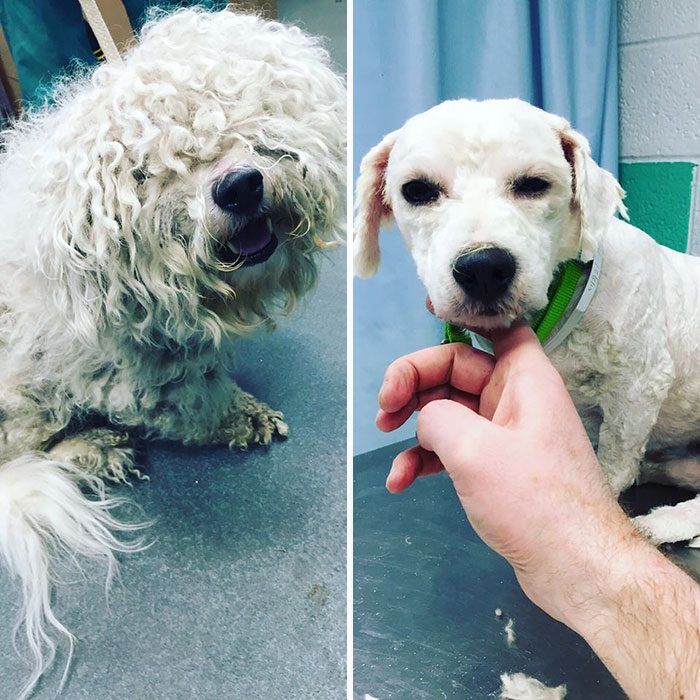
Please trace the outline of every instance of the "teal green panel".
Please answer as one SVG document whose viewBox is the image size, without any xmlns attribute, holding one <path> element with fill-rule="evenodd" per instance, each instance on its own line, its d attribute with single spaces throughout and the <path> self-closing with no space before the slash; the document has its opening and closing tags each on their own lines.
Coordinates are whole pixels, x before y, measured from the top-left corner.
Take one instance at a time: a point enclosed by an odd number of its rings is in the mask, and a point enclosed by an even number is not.
<svg viewBox="0 0 700 700">
<path fill-rule="evenodd" d="M 0 21 L 16 67 L 25 104 L 39 106 L 52 95 L 54 82 L 58 76 L 84 65 L 92 65 L 96 63 L 90 43 L 88 25 L 83 19 L 79 3 L 75 0 L 0 0 Z M 194 3 L 214 8 L 224 7 L 224 0 L 123 0 L 133 28 L 138 29 L 145 18 L 148 6 L 156 5 L 164 10 Z"/>
<path fill-rule="evenodd" d="M 682 252 L 687 251 L 689 225 L 691 210 L 691 199 L 694 163 L 682 162 L 646 162 L 644 163 L 620 163 L 619 179 L 622 186 L 627 192 L 625 203 L 628 208 L 631 223 L 646 232 L 663 245 Z"/>
</svg>

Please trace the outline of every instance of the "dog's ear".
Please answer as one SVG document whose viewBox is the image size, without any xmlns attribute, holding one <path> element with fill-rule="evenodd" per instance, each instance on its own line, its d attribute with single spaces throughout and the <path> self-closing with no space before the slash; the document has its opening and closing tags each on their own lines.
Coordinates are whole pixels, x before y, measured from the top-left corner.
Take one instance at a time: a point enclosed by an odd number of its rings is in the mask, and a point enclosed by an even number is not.
<svg viewBox="0 0 700 700">
<path fill-rule="evenodd" d="M 393 215 L 386 191 L 386 171 L 390 154 L 399 132 L 398 130 L 387 134 L 379 144 L 375 145 L 362 160 L 356 191 L 356 211 L 354 233 L 354 271 L 360 277 L 369 277 L 376 273 L 380 259 L 380 254 L 378 237 L 380 227 L 391 222 Z"/>
<path fill-rule="evenodd" d="M 580 259 L 584 262 L 590 261 L 594 256 L 611 218 L 618 212 L 627 220 L 627 210 L 623 202 L 625 192 L 615 178 L 592 159 L 589 142 L 584 136 L 570 127 L 569 123 L 562 119 L 558 130 L 564 154 L 571 167 L 573 196 L 571 205 L 578 210 L 580 222 Z"/>
</svg>

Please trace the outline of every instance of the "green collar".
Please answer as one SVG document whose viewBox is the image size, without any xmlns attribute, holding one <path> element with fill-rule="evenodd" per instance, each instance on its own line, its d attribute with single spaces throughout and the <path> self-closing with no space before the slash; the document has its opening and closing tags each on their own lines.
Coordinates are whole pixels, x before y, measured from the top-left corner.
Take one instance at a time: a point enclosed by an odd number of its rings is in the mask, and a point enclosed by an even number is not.
<svg viewBox="0 0 700 700">
<path fill-rule="evenodd" d="M 579 259 L 570 259 L 561 264 L 548 290 L 548 304 L 530 320 L 530 325 L 547 352 L 551 352 L 566 338 L 576 325 L 590 303 L 598 283 L 602 261 L 602 247 L 591 263 L 584 264 Z M 477 334 L 446 322 L 443 342 L 464 342 L 490 352 L 490 343 Z M 581 279 L 587 276 L 584 287 Z"/>
</svg>

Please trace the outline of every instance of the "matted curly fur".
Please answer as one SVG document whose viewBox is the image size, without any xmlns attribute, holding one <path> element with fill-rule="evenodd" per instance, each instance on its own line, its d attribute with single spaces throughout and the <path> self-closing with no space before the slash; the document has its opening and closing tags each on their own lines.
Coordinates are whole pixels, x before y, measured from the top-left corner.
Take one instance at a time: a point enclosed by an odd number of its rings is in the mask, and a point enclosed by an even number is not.
<svg viewBox="0 0 700 700">
<path fill-rule="evenodd" d="M 0 555 L 24 591 L 21 620 L 35 665 L 21 696 L 27 696 L 56 653 L 51 631 L 71 636 L 51 611 L 50 592 L 58 560 L 78 554 L 104 559 L 112 568 L 114 551 L 136 550 L 141 542 L 122 543 L 112 532 L 135 529 L 110 513 L 119 500 L 106 496 L 102 480 L 122 481 L 136 471 L 126 432 L 110 428 L 72 427 L 93 413 L 122 428 L 138 427 L 150 435 L 201 445 L 226 444 L 243 448 L 288 432 L 281 415 L 239 388 L 230 378 L 231 341 L 288 310 L 317 280 L 317 255 L 327 241 L 338 239 L 343 207 L 345 159 L 345 102 L 343 81 L 331 71 L 326 51 L 299 29 L 241 14 L 190 9 L 152 18 L 122 62 L 101 66 L 89 75 L 65 81 L 57 93 L 56 105 L 36 112 L 6 133 L 0 165 L 0 500 Z M 215 202 L 217 185 L 229 175 L 246 171 L 261 174 L 260 198 L 249 212 Z M 246 256 L 245 236 L 252 236 L 254 247 L 275 237 L 280 242 L 268 260 Z"/>
</svg>

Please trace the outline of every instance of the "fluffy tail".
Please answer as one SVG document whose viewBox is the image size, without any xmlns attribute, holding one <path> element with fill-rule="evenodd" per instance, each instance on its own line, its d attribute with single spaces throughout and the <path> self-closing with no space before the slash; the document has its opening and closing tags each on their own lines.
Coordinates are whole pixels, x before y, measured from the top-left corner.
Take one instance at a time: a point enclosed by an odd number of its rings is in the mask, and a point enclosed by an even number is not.
<svg viewBox="0 0 700 700">
<path fill-rule="evenodd" d="M 50 595 L 60 563 L 79 555 L 106 562 L 108 571 L 108 585 L 116 569 L 115 552 L 132 552 L 145 548 L 141 540 L 121 542 L 112 531 L 132 532 L 143 528 L 145 524 L 129 524 L 118 521 L 110 512 L 126 500 L 107 497 L 102 481 L 73 465 L 52 460 L 41 454 L 29 454 L 0 465 L 0 559 L 4 560 L 13 578 L 18 579 L 23 593 L 23 605 L 14 631 L 15 637 L 23 627 L 33 660 L 32 674 L 20 692 L 20 700 L 28 696 L 42 674 L 53 662 L 56 652 L 55 634 L 62 634 L 69 639 L 69 655 L 61 684 L 65 682 L 74 647 L 74 637 L 56 617 L 51 607 Z"/>
</svg>

